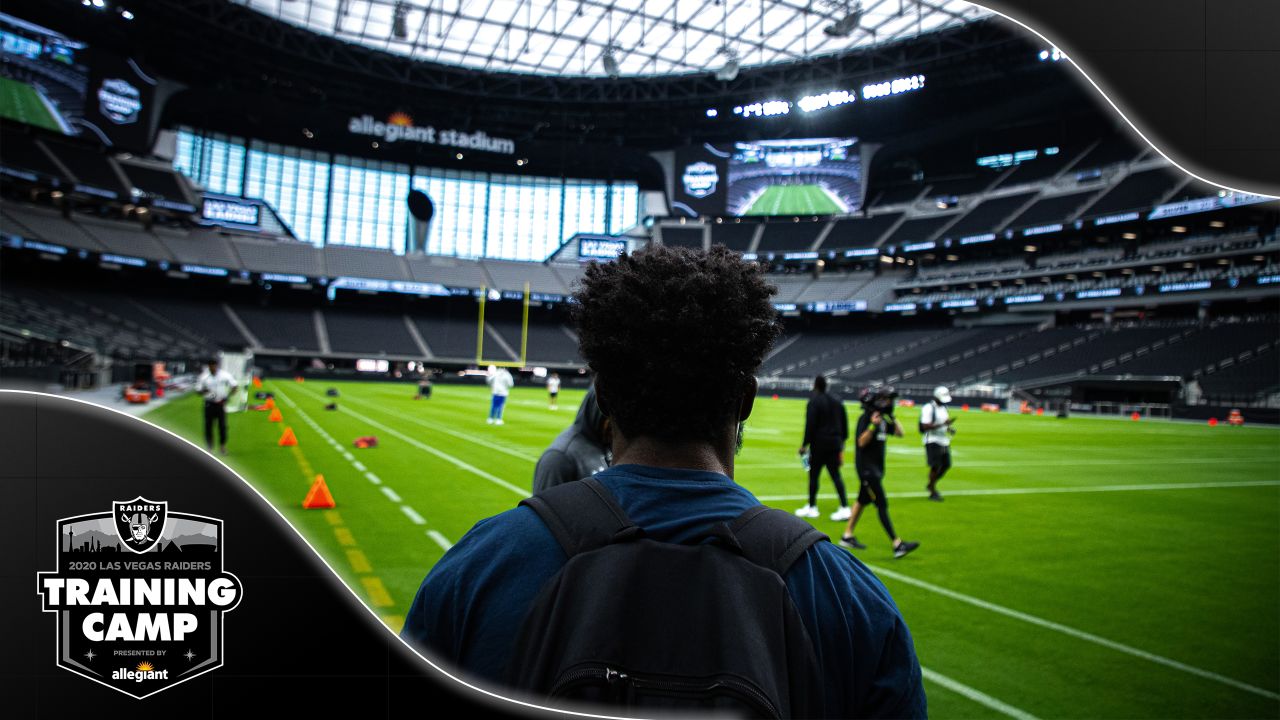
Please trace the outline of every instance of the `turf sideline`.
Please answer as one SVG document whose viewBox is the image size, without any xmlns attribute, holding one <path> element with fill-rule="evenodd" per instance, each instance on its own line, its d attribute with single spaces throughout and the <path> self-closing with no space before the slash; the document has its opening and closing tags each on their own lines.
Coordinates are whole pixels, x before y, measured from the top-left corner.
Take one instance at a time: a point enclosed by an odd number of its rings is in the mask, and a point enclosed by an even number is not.
<svg viewBox="0 0 1280 720">
<path fill-rule="evenodd" d="M 1280 481 L 1264 481 L 1237 481 L 1127 485 L 1078 486 L 1028 488 L 988 488 L 947 490 L 947 496 L 983 496 L 1117 492 L 1129 492 L 1200 489 L 1256 487 L 1271 487 L 1280 486 Z M 808 495 L 778 495 L 756 497 L 763 502 L 808 500 Z M 929 497 L 930 493 L 926 491 L 910 491 L 912 492 L 886 493 L 888 498 L 922 498 Z M 818 499 L 838 499 L 837 495 L 829 493 L 819 494 Z"/>
<path fill-rule="evenodd" d="M 396 416 L 403 419 L 429 429 L 444 433 L 465 441 L 491 449 L 528 462 L 536 463 L 538 458 L 511 448 L 483 440 L 464 433 L 452 430 L 434 423 L 411 416 Z M 347 397 L 342 401 L 375 408 L 380 407 L 370 401 Z"/>
<path fill-rule="evenodd" d="M 1280 700 L 1280 694 L 1207 670 L 1193 666 L 1058 623 L 967 595 L 878 566 L 866 564 L 874 573 L 986 610 L 1096 644 L 1126 654 L 1206 679 L 1214 681 L 1273 700 Z"/>
<path fill-rule="evenodd" d="M 1017 720 L 1038 720 L 1035 716 L 1001 701 L 962 683 L 922 666 L 922 674 L 925 679 L 942 687 L 965 697 L 990 709 Z"/>
<path fill-rule="evenodd" d="M 488 473 L 458 458 L 419 441 L 369 417 L 348 408 L 344 405 L 338 410 L 383 431 L 423 451 L 433 455 L 459 468 L 509 490 L 523 498 L 531 495 L 530 491 L 526 490 Z M 309 396 L 316 400 L 324 401 L 323 397 L 305 390 L 299 390 L 304 394 Z"/>
</svg>

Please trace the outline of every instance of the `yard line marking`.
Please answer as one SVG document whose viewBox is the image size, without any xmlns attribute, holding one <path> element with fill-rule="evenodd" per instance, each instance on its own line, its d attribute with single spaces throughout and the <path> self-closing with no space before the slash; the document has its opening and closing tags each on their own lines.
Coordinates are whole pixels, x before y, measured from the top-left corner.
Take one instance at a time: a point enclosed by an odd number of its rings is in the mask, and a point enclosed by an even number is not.
<svg viewBox="0 0 1280 720">
<path fill-rule="evenodd" d="M 356 462 L 354 456 L 348 452 L 344 451 L 340 454 L 349 462 L 352 463 Z"/>
<path fill-rule="evenodd" d="M 1068 626 L 967 595 L 881 567 L 868 564 L 869 568 L 877 574 L 897 580 L 976 607 L 1051 630 L 1199 677 L 1211 680 L 1273 700 L 1280 700 L 1280 693 L 1251 685 L 1217 673 L 1180 662 Z"/>
<path fill-rule="evenodd" d="M 366 472 L 365 477 L 372 483 L 377 485 L 381 485 L 382 481 L 377 476 L 370 472 Z"/>
<path fill-rule="evenodd" d="M 372 571 L 371 565 L 363 552 L 358 549 L 348 549 L 346 552 L 347 557 L 354 571 L 358 573 L 368 573 Z"/>
<path fill-rule="evenodd" d="M 371 604 L 376 607 L 390 607 L 395 605 L 385 587 L 379 578 L 375 577 L 362 577 L 361 580 L 369 596 Z"/>
<path fill-rule="evenodd" d="M 420 525 L 425 525 L 426 523 L 425 519 L 412 508 L 406 505 L 401 505 L 400 508 L 403 513 L 415 524 Z"/>
<path fill-rule="evenodd" d="M 363 472 L 367 471 L 367 467 L 362 463 L 358 461 L 353 461 L 352 464 L 357 470 Z"/>
<path fill-rule="evenodd" d="M 1137 465 L 1150 466 L 1154 463 L 1149 460 L 1098 459 L 1066 460 L 1058 461 L 1038 459 L 1029 459 L 1025 461 L 1009 461 L 963 462 L 961 467 L 968 468 L 980 467 L 989 468 L 1011 467 L 1026 468 L 1031 466 L 1040 467 L 1110 466 Z M 1161 458 L 1155 465 L 1185 464 L 1190 465 L 1236 463 L 1268 463 L 1275 462 L 1275 457 L 1244 457 L 1235 456 L 1222 458 Z M 800 469 L 799 462 L 789 463 L 739 464 L 734 467 L 740 470 L 777 469 Z M 914 455 L 916 451 L 891 451 L 895 454 Z"/>
<path fill-rule="evenodd" d="M 348 414 L 409 444 L 450 463 L 459 468 L 509 490 L 522 497 L 530 497 L 530 492 L 482 470 L 456 457 L 432 447 L 356 411 L 344 406 L 340 411 Z"/>
<path fill-rule="evenodd" d="M 998 488 L 954 489 L 947 492 L 947 496 L 982 496 L 1085 493 L 1178 490 L 1191 489 L 1203 489 L 1280 486 L 1280 481 L 1262 480 L 1258 481 L 1233 481 L 1189 483 L 1143 484 L 1022 488 Z M 756 497 L 763 502 L 808 500 L 808 495 L 777 495 Z M 909 492 L 886 493 L 889 498 L 922 498 L 930 496 L 927 491 L 913 491 Z M 836 499 L 837 495 L 829 493 L 819 494 L 820 499 Z"/>
<path fill-rule="evenodd" d="M 453 545 L 448 539 L 436 530 L 429 530 L 425 533 L 443 549 L 443 550 L 448 551 Z"/>
<path fill-rule="evenodd" d="M 411 416 L 400 416 L 400 417 L 423 427 L 441 432 L 474 444 L 478 445 L 530 462 L 536 463 L 538 458 L 502 445 L 490 442 Z M 354 403 L 372 406 L 376 408 L 377 406 L 367 401 L 351 398 L 350 401 Z"/>
<path fill-rule="evenodd" d="M 353 546 L 356 544 L 352 533 L 346 527 L 335 527 L 334 533 L 339 543 L 344 546 Z"/>
<path fill-rule="evenodd" d="M 963 696 L 990 709 L 1017 720 L 1038 720 L 1035 716 L 1001 701 L 973 688 L 925 667 L 921 667 L 922 674 L 925 679 Z"/>
<path fill-rule="evenodd" d="M 337 526 L 342 524 L 342 520 L 339 513 L 335 510 L 328 510 L 323 513 L 326 520 L 331 525 Z"/>
<path fill-rule="evenodd" d="M 391 501 L 398 503 L 402 501 L 401 497 L 392 489 L 386 486 L 382 486 L 381 489 L 382 493 L 388 497 Z"/>
</svg>

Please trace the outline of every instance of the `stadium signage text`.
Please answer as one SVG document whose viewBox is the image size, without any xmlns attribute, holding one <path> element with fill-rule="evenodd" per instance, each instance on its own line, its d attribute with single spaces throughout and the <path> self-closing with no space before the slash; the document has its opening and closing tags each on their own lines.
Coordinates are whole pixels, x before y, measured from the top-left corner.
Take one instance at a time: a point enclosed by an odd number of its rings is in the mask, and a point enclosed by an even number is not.
<svg viewBox="0 0 1280 720">
<path fill-rule="evenodd" d="M 140 92 L 135 86 L 123 79 L 112 78 L 104 80 L 97 94 L 101 114 L 116 124 L 120 125 L 131 124 L 137 121 L 142 107 Z"/>
<path fill-rule="evenodd" d="M 261 206 L 255 203 L 242 202 L 206 196 L 203 203 L 201 215 L 204 219 L 221 223 L 232 223 L 238 225 L 258 226 L 260 219 Z"/>
<path fill-rule="evenodd" d="M 1165 204 L 1155 207 L 1147 219 L 1151 220 L 1174 217 L 1251 204 L 1266 202 L 1271 199 L 1264 196 L 1245 193 L 1229 193 L 1219 197 L 1210 197 Z"/>
<path fill-rule="evenodd" d="M 977 305 L 977 300 L 973 298 L 964 298 L 966 299 L 947 300 L 942 302 L 940 305 L 943 309 L 956 308 L 973 307 Z"/>
<path fill-rule="evenodd" d="M 1164 284 L 1159 286 L 1159 292 L 1163 293 L 1174 292 L 1180 292 L 1210 289 L 1212 285 L 1211 281 L 1207 280 L 1198 281 L 1184 282 Z"/>
<path fill-rule="evenodd" d="M 1053 224 L 1045 225 L 1027 228 L 1022 231 L 1023 236 L 1031 236 L 1061 231 L 1064 226 L 1060 223 L 1055 223 Z"/>
<path fill-rule="evenodd" d="M 851 249 L 844 252 L 844 257 L 858 257 L 873 256 L 879 254 L 879 249 L 875 248 L 862 248 L 860 249 Z"/>
<path fill-rule="evenodd" d="M 889 312 L 910 312 L 916 310 L 917 306 L 915 303 L 893 303 L 884 305 L 884 311 Z"/>
<path fill-rule="evenodd" d="M 1044 301 L 1045 297 L 1043 294 L 1032 294 L 1028 295 L 1012 296 L 1004 298 L 1005 305 L 1014 304 L 1034 303 Z"/>
<path fill-rule="evenodd" d="M 113 254 L 102 254 L 100 258 L 102 262 L 123 265 L 127 265 L 137 267 L 146 267 L 147 263 L 145 259 L 128 256 L 124 256 Z"/>
<path fill-rule="evenodd" d="M 429 145 L 436 145 L 504 154 L 514 154 L 516 149 L 514 140 L 489 136 L 482 131 L 468 133 L 454 129 L 437 130 L 434 126 L 414 126 L 410 117 L 402 113 L 396 113 L 386 122 L 379 121 L 369 114 L 349 119 L 348 130 L 351 134 L 374 137 L 386 143 L 413 142 Z"/>
<path fill-rule="evenodd" d="M 1094 225 L 1099 226 L 1131 221 L 1139 219 L 1141 213 L 1135 212 L 1122 213 L 1104 216 L 1094 219 Z"/>
<path fill-rule="evenodd" d="M 1104 289 L 1100 289 L 1079 291 L 1075 293 L 1077 299 L 1089 299 L 1096 298 L 1115 297 L 1122 294 L 1122 288 L 1108 288 Z"/>
<path fill-rule="evenodd" d="M 959 244 L 963 246 L 968 245 L 990 242 L 994 241 L 996 238 L 995 234 L 991 233 L 986 234 L 964 237 L 959 240 Z"/>
<path fill-rule="evenodd" d="M 591 238 L 585 237 L 580 239 L 579 246 L 579 259 L 584 261 L 597 259 L 612 260 L 626 251 L 627 247 L 626 240 L 614 238 Z"/>
<path fill-rule="evenodd" d="M 57 664 L 65 669 L 140 699 L 222 666 L 223 614 L 235 608 L 242 597 L 242 585 L 234 575 L 222 569 L 224 526 L 220 519 L 168 511 L 168 502 L 139 498 L 111 503 L 111 510 L 57 520 L 58 569 L 36 574 L 44 611 L 57 615 Z"/>
</svg>

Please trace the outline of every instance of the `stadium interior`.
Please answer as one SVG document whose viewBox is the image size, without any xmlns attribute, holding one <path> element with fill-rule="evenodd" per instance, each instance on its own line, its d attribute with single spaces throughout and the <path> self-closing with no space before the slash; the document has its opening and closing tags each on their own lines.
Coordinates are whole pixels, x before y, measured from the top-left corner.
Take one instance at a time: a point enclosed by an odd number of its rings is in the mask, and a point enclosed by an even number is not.
<svg viewBox="0 0 1280 720">
<path fill-rule="evenodd" d="M 114 398 L 124 388 L 186 388 L 203 364 L 222 353 L 249 356 L 359 534 L 386 590 L 349 564 L 327 525 L 299 508 L 292 461 L 269 460 L 277 431 L 252 413 L 233 419 L 231 460 L 395 630 L 427 567 L 478 519 L 511 507 L 540 451 L 570 419 L 590 379 L 570 320 L 574 287 L 588 265 L 654 245 L 705 249 L 721 244 L 766 270 L 784 330 L 758 374 L 761 397 L 743 450 L 750 486 L 763 499 L 798 503 L 799 468 L 790 438 L 816 375 L 849 402 L 852 421 L 860 388 L 891 383 L 909 406 L 948 386 L 988 464 L 965 467 L 965 435 L 957 436 L 960 501 L 1012 503 L 989 509 L 984 521 L 937 526 L 918 557 L 963 535 L 953 574 L 889 575 L 925 661 L 1049 717 L 1274 717 L 1278 648 L 1253 640 L 1275 630 L 1275 435 L 1258 427 L 1280 423 L 1280 199 L 1220 187 L 1183 171 L 1107 106 L 1064 54 L 994 13 L 959 0 L 751 4 L 496 2 L 450 11 L 421 0 L 8 0 L 0 10 L 0 387 Z M 1201 640 L 1171 635 L 1160 613 L 1224 626 L 1212 668 L 1243 679 L 1150 699 L 1179 681 L 1163 664 L 1131 688 L 1129 667 L 1039 643 L 960 616 L 959 639 L 929 623 L 951 614 L 914 598 L 929 587 L 966 585 L 975 594 L 1036 578 L 1008 602 L 1193 663 Z M 1181 493 L 1231 498 L 1245 518 L 1230 529 L 1195 508 L 1040 504 L 1059 488 L 1094 479 L 1115 483 L 1111 497 L 1139 482 L 1187 482 Z M 1185 582 L 1183 550 L 1155 543 L 1188 528 L 1253 534 L 1216 594 Z M 1137 610 L 1108 616 L 1068 597 L 1082 586 L 1055 586 L 1044 575 L 1086 573 L 1101 556 L 1109 563 L 1085 592 L 1105 595 L 1132 574 L 1139 556 L 1158 559 L 1132 598 Z M 1003 557 L 977 556 L 979 536 L 988 548 L 1008 543 L 1004 522 L 1028 517 L 1027 526 L 1100 513 L 1091 551 L 1061 556 L 1057 525 L 1043 539 L 1010 529 L 1014 546 L 1006 573 Z M 480 434 L 480 377 L 489 363 L 510 366 L 526 399 L 511 404 L 510 439 Z M 926 675 L 938 717 L 1034 717 Z M 378 430 L 386 486 L 371 492 L 359 473 L 345 486 L 343 434 Z M 162 404 L 146 417 L 197 441 L 195 404 Z M 1210 449 L 1225 455 L 1182 458 L 1191 445 L 1208 452 L 1199 434 L 1231 416 L 1249 427 Z M 442 478 L 466 477 L 467 492 L 414 487 L 405 478 L 428 466 Z M 537 417 L 549 372 L 565 378 L 561 416 Z M 395 483 L 415 524 L 374 509 Z M 427 374 L 438 382 L 434 405 L 408 404 L 408 390 Z M 742 169 L 725 148 L 769 147 L 769 161 Z M 895 513 L 902 525 L 928 526 L 908 492 Z M 1078 443 L 1086 471 L 1067 467 L 1061 443 Z M 1169 584 L 1180 608 L 1147 612 Z M 1115 553 L 1122 524 L 1143 552 Z M 1011 424 L 1071 417 L 1072 430 Z M 332 414 L 316 388 L 343 388 Z M 422 514 L 436 554 L 423 561 Z M 1167 479 L 1157 475 L 1158 461 L 1184 462 Z M 1207 473 L 1232 489 L 1203 490 Z"/>
</svg>

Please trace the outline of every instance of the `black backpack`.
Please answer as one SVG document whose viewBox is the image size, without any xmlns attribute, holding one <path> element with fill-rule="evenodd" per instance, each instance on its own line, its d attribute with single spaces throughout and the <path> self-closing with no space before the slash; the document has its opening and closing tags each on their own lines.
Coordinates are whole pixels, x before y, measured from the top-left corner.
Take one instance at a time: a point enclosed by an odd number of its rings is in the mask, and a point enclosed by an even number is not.
<svg viewBox="0 0 1280 720">
<path fill-rule="evenodd" d="M 824 715 L 822 676 L 811 641 L 781 577 L 813 544 L 829 538 L 792 514 L 758 505 L 730 522 L 713 525 L 700 544 L 686 545 L 648 540 L 599 481 L 590 478 L 554 487 L 521 502 L 539 514 L 568 556 L 568 562 L 541 590 L 524 621 L 507 671 L 508 685 L 534 695 L 551 698 L 557 705 L 592 703 L 641 708 L 641 715 L 706 710 L 739 717 L 811 717 Z"/>
</svg>

